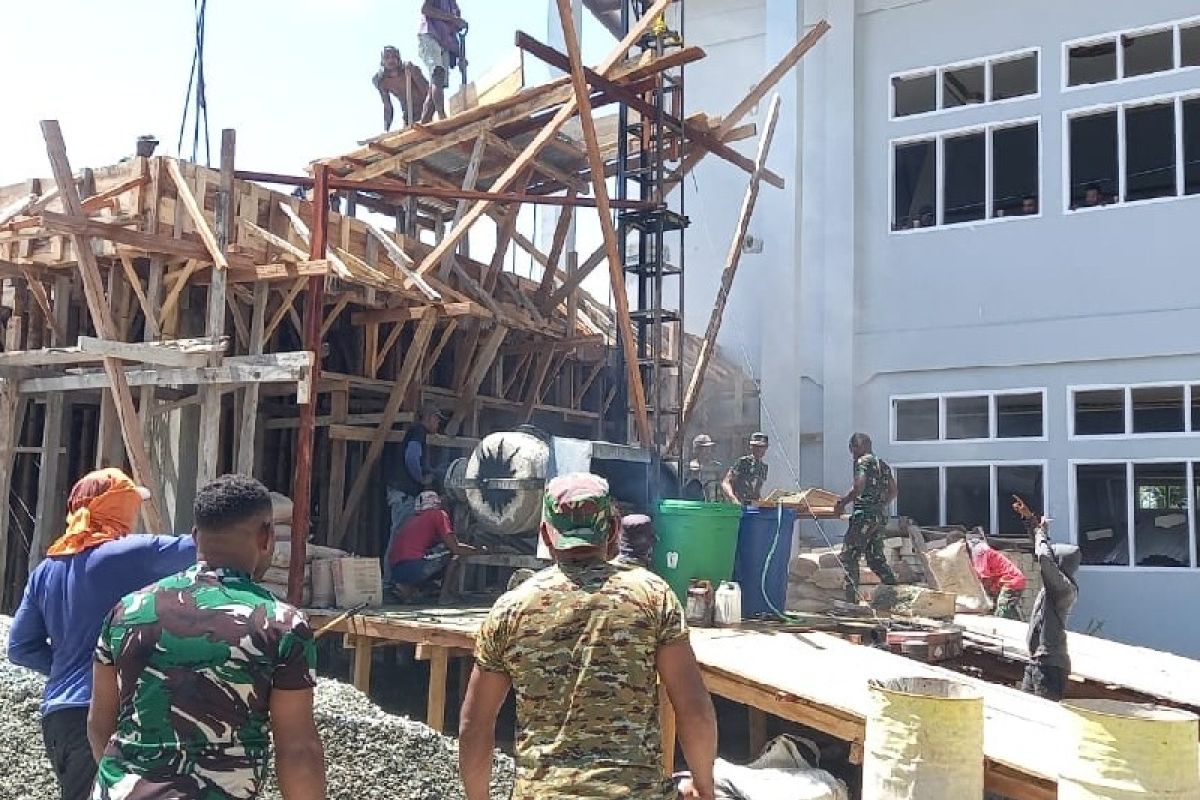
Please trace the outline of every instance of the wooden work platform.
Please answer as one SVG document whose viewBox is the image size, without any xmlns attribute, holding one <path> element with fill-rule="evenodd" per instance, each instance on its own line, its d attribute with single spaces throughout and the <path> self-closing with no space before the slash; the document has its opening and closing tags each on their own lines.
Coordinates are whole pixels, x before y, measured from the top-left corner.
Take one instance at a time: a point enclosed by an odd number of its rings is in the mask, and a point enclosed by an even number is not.
<svg viewBox="0 0 1200 800">
<path fill-rule="evenodd" d="M 860 762 L 870 701 L 868 681 L 917 676 L 946 678 L 978 687 L 985 700 L 985 753 L 988 790 L 1019 800 L 1048 800 L 1055 797 L 1061 708 L 1057 704 L 879 650 L 854 644 L 826 632 L 775 632 L 768 629 L 694 629 L 692 640 L 709 692 L 752 708 L 752 733 L 756 715 L 769 714 L 819 730 L 850 744 L 852 760 Z M 420 608 L 386 607 L 340 622 L 332 629 L 351 636 L 354 648 L 354 684 L 364 692 L 369 690 L 372 647 L 409 642 L 418 647 L 418 656 L 432 663 L 426 721 L 437 730 L 444 729 L 447 678 L 452 658 L 460 658 L 460 681 L 468 668 L 476 633 L 488 610 L 483 607 Z M 337 617 L 334 610 L 307 610 L 315 628 Z M 673 739 L 674 721 L 670 707 L 664 703 L 664 735 Z"/>
</svg>

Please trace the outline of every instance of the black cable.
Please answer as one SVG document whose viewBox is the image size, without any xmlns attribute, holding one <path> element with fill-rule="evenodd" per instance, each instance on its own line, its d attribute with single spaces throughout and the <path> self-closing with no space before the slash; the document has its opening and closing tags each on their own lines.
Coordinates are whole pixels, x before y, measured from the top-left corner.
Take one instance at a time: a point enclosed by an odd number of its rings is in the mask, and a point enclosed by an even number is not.
<svg viewBox="0 0 1200 800">
<path fill-rule="evenodd" d="M 198 158 L 202 115 L 203 123 L 206 165 L 211 165 L 211 147 L 204 67 L 204 50 L 206 23 L 207 0 L 193 0 L 195 13 L 193 62 L 191 66 L 177 145 L 177 150 L 182 154 L 188 115 L 194 104 L 192 154 L 191 160 L 195 162 Z"/>
</svg>

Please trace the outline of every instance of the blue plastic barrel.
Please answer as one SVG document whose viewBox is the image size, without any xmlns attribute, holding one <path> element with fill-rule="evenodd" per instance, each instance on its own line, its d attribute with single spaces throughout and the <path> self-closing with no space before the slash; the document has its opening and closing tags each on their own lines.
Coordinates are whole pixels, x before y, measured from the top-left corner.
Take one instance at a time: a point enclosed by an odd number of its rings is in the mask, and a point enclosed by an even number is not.
<svg viewBox="0 0 1200 800">
<path fill-rule="evenodd" d="M 741 587 L 743 617 L 748 619 L 763 615 L 773 616 L 785 609 L 787 589 L 788 566 L 792 550 L 796 512 L 786 508 L 746 508 L 740 523 L 733 578 Z"/>
</svg>

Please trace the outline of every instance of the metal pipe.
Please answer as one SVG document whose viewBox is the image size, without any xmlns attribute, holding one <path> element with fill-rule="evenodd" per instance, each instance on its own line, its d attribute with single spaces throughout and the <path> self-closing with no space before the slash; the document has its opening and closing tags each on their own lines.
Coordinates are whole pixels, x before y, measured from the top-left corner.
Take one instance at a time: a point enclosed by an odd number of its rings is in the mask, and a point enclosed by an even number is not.
<svg viewBox="0 0 1200 800">
<path fill-rule="evenodd" d="M 306 557 L 306 545 L 311 523 L 311 496 L 317 393 L 313 391 L 307 403 L 300 406 L 293 491 L 293 511 L 288 582 L 288 602 L 296 606 L 301 605 Z M 313 354 L 311 382 L 313 386 L 319 385 L 321 360 L 321 330 L 323 313 L 325 276 L 313 276 L 309 278 L 305 301 L 303 324 L 304 332 L 304 348 Z M 310 259 L 323 260 L 326 255 L 329 214 L 329 169 L 327 165 L 317 165 L 314 169 L 314 188 L 311 203 L 313 214 L 310 244 Z"/>
</svg>

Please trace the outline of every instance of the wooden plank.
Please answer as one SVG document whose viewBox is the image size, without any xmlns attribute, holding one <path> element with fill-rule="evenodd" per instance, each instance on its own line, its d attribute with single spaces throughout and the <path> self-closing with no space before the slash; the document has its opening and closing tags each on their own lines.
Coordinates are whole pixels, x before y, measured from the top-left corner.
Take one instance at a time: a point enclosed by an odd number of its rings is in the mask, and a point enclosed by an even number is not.
<svg viewBox="0 0 1200 800">
<path fill-rule="evenodd" d="M 547 257 L 548 266 L 544 269 L 544 273 L 536 294 L 536 302 L 543 306 L 548 298 L 553 287 L 556 271 L 560 263 L 573 218 L 573 209 L 568 207 L 561 210 L 553 236 L 550 252 Z M 572 197 L 574 192 L 569 192 L 567 197 Z"/>
<path fill-rule="evenodd" d="M 117 359 L 175 367 L 197 367 L 210 363 L 212 354 L 220 355 L 226 348 L 229 342 L 225 339 L 215 342 L 206 342 L 187 347 L 175 347 L 171 342 L 153 343 L 131 343 L 119 341 L 112 341 L 81 335 L 77 340 L 81 355 L 88 355 L 92 361 L 100 361 L 106 359 Z M 194 343 L 198 340 L 178 340 L 182 342 Z"/>
<path fill-rule="evenodd" d="M 678 426 L 672 435 L 667 448 L 668 453 L 677 452 L 687 428 L 687 424 L 698 400 L 708 366 L 714 352 L 724 313 L 744 248 L 745 239 L 758 197 L 759 190 L 777 125 L 781 103 L 777 93 L 772 99 L 764 132 L 760 140 L 752 174 L 744 195 L 734 232 L 721 275 L 719 287 L 691 377 L 685 392 L 681 408 Z"/>
<path fill-rule="evenodd" d="M 64 459 L 61 450 L 68 420 L 66 398 L 61 392 L 46 397 L 41 450 L 37 502 L 33 536 L 28 555 L 27 565 L 30 572 L 40 563 L 48 546 L 61 530 L 61 520 L 65 518 L 65 493 L 62 489 Z M 66 329 L 71 309 L 71 280 L 63 275 L 55 279 L 54 294 L 54 313 L 61 329 Z M 64 339 L 55 333 L 54 344 L 64 343 Z"/>
<path fill-rule="evenodd" d="M 534 159 L 530 168 L 531 172 L 540 173 L 560 183 L 568 189 L 568 197 L 573 200 L 576 195 L 585 193 L 588 189 L 588 182 L 571 173 L 561 170 L 547 160 L 541 159 Z M 489 132 L 482 135 L 490 145 L 512 159 L 520 158 L 521 153 L 506 140 L 493 133 Z M 550 145 L 558 144 L 556 140 L 551 140 Z"/>
<path fill-rule="evenodd" d="M 41 310 L 46 322 L 55 334 L 60 338 L 65 335 L 65 330 L 55 319 L 51 306 L 50 300 L 43 283 L 27 268 L 22 268 L 21 272 L 27 283 L 30 293 Z"/>
<path fill-rule="evenodd" d="M 16 446 L 19 439 L 23 420 L 19 419 L 20 395 L 15 384 L 11 380 L 0 378 L 0 594 L 8 584 L 8 548 L 10 540 L 16 537 L 9 537 L 9 524 L 11 513 L 11 490 Z"/>
<path fill-rule="evenodd" d="M 371 672 L 373 652 L 373 641 L 365 635 L 355 635 L 354 640 L 355 644 L 354 653 L 352 682 L 354 686 L 363 693 L 369 695 L 370 691 Z"/>
<path fill-rule="evenodd" d="M 281 300 L 281 304 L 275 311 L 265 329 L 264 340 L 269 341 L 274 333 L 290 311 L 294 310 L 294 304 L 299 295 L 307 287 L 307 278 L 295 282 Z"/>
<path fill-rule="evenodd" d="M 359 442 L 370 442 L 374 440 L 376 429 L 352 424 L 341 425 L 330 423 L 328 427 L 328 434 L 331 440 L 336 441 Z M 471 437 L 431 434 L 428 438 L 429 445 L 451 449 L 472 449 L 478 444 L 479 439 Z M 402 441 L 404 437 L 404 431 L 393 429 L 387 433 L 385 440 L 390 443 L 397 443 Z M 410 413 L 398 415 L 401 417 L 413 415 Z"/>
<path fill-rule="evenodd" d="M 475 189 L 480 169 L 488 142 L 486 137 L 481 136 L 476 141 L 465 172 L 462 186 L 463 190 L 471 191 Z M 465 214 L 469 206 L 469 201 L 463 199 L 458 202 L 452 224 L 457 224 Z M 452 256 L 447 256 L 442 262 L 439 272 L 440 277 L 443 281 L 448 279 L 452 266 Z M 465 239 L 462 244 L 464 246 L 468 243 Z"/>
<path fill-rule="evenodd" d="M 333 325 L 352 300 L 354 296 L 350 293 L 344 291 L 339 297 L 332 310 L 326 316 L 321 326 L 320 333 L 322 340 L 326 336 Z"/>
<path fill-rule="evenodd" d="M 608 197 L 606 181 L 596 180 L 593 185 L 609 267 L 611 285 L 617 289 L 612 292 L 616 314 L 617 328 L 623 350 L 630 403 L 639 440 L 644 447 L 652 447 L 654 438 L 650 426 L 645 393 L 638 363 L 638 349 L 630 315 L 627 293 L 619 290 L 625 282 L 620 252 L 623 243 L 618 241 Z M 571 65 L 571 75 L 576 94 L 575 98 L 593 175 L 604 175 L 604 163 L 597 140 L 588 87 L 584 78 L 579 41 L 571 8 L 571 0 L 556 0 Z"/>
<path fill-rule="evenodd" d="M 766 95 L 820 40 L 831 28 L 826 20 L 820 20 L 808 32 L 742 99 L 723 119 L 717 130 L 717 135 L 722 137 L 737 125 L 745 115 L 757 105 Z"/>
<path fill-rule="evenodd" d="M 90 214 L 100 210 L 110 204 L 112 200 L 126 193 L 142 186 L 149 181 L 149 176 L 145 174 L 139 174 L 106 190 L 82 200 L 81 205 L 85 214 Z"/>
<path fill-rule="evenodd" d="M 372 310 L 353 313 L 351 317 L 352 325 L 363 325 L 393 322 L 399 323 L 422 318 L 429 312 L 440 317 L 473 316 L 488 316 L 487 311 L 471 302 L 458 302 L 435 305 L 399 307 L 401 308 Z"/>
<path fill-rule="evenodd" d="M 767 714 L 760 709 L 748 706 L 747 710 L 748 720 L 748 734 L 747 738 L 748 758 L 755 759 L 761 754 L 765 747 L 768 739 L 767 724 Z"/>
<path fill-rule="evenodd" d="M 371 479 L 373 470 L 381 455 L 387 436 L 404 401 L 421 359 L 427 348 L 437 321 L 436 314 L 426 313 L 418 324 L 412 341 L 406 353 L 402 367 L 387 401 L 381 422 L 375 432 L 351 489 L 341 516 L 343 524 L 341 529 L 335 532 L 330 546 L 338 546 L 353 521 Z"/>
<path fill-rule="evenodd" d="M 146 328 L 150 336 L 157 339 L 161 336 L 161 331 L 155 311 L 141 284 L 131 259 L 128 255 L 120 254 L 119 259 L 127 280 L 133 291 L 142 310 Z"/>
<path fill-rule="evenodd" d="M 178 161 L 167 157 L 165 163 L 168 173 L 176 187 L 177 196 L 192 222 L 212 261 L 218 269 L 228 269 L 229 265 L 215 234 L 208 223 L 200 203 L 196 198 L 183 174 Z"/>
<path fill-rule="evenodd" d="M 44 229 L 49 232 L 68 235 L 81 235 L 126 245 L 142 253 L 174 256 L 207 260 L 209 256 L 203 244 L 192 240 L 151 234 L 127 228 L 118 223 L 110 223 L 87 218 L 44 211 L 40 218 Z"/>
<path fill-rule="evenodd" d="M 252 357 L 227 357 L 221 367 L 135 369 L 123 372 L 125 383 L 131 386 L 185 386 L 211 384 L 247 384 L 256 382 L 275 383 L 292 383 L 304 380 L 311 368 L 311 358 L 306 350 L 296 353 L 283 353 Z M 22 394 L 37 394 L 60 391 L 75 391 L 109 389 L 113 383 L 107 370 L 79 375 L 44 378 L 25 378 L 18 383 Z M 252 358 L 262 359 L 261 363 L 251 362 Z"/>
<path fill-rule="evenodd" d="M 428 692 L 427 701 L 427 717 L 426 724 L 431 728 L 439 733 L 443 732 L 445 724 L 447 675 L 449 663 L 449 652 L 446 647 L 434 646 L 431 654 Z"/>
<path fill-rule="evenodd" d="M 149 488 L 155 486 L 142 432 L 125 375 L 117 359 L 105 359 L 103 363 L 119 419 L 127 454 L 131 462 L 134 480 Z M 102 338 L 114 338 L 115 325 L 108 308 L 97 262 L 88 236 L 73 235 L 72 239 L 79 262 L 79 269 L 90 314 L 97 333 Z M 56 182 L 65 189 L 60 193 L 69 216 L 81 217 L 82 213 L 78 191 L 74 185 L 65 145 L 57 121 L 49 120 L 41 124 Z M 156 499 L 152 497 L 141 506 L 147 531 L 166 532 Z"/>
<path fill-rule="evenodd" d="M 545 352 L 534 355 L 538 362 L 538 367 L 534 374 L 529 386 L 525 403 L 521 413 L 522 424 L 527 424 L 531 422 L 536 405 L 540 402 L 543 387 L 551 366 L 555 360 L 555 354 L 553 348 L 548 348 Z"/>
<path fill-rule="evenodd" d="M 260 393 L 259 383 L 252 383 L 245 387 L 241 403 L 237 461 L 237 471 L 244 475 L 255 475 L 255 443 L 257 435 L 258 405 Z M 255 283 L 252 316 L 250 326 L 249 351 L 252 356 L 262 354 L 266 343 L 265 330 L 266 311 L 269 294 L 269 288 L 265 282 Z"/>
<path fill-rule="evenodd" d="M 453 337 L 458 328 L 459 324 L 458 319 L 451 319 L 444 329 L 440 337 L 438 342 L 425 360 L 425 365 L 419 382 L 422 384 L 428 383 L 429 377 L 435 367 L 443 352 Z"/>
<path fill-rule="evenodd" d="M 24 215 L 37 200 L 37 195 L 33 193 L 27 193 L 26 195 L 19 197 L 6 206 L 0 209 L 0 226 L 19 216 Z"/>
<path fill-rule="evenodd" d="M 331 541 L 334 531 L 341 529 L 341 521 L 345 498 L 345 485 L 347 473 L 347 453 L 348 449 L 346 440 L 330 437 L 329 479 L 327 485 L 327 498 L 325 507 L 328 509 L 325 541 Z M 349 390 L 333 392 L 331 396 L 331 419 L 334 424 L 346 424 L 348 419 L 349 401 Z"/>
<path fill-rule="evenodd" d="M 404 275 L 404 287 L 416 286 L 426 297 L 435 302 L 439 302 L 443 299 L 440 294 L 428 284 L 424 278 L 412 270 L 413 262 L 401 249 L 390 236 L 374 225 L 369 222 L 365 224 L 367 232 L 380 243 L 398 269 Z"/>
<path fill-rule="evenodd" d="M 500 325 L 496 325 L 476 353 L 471 370 L 461 388 L 459 400 L 451 419 L 445 428 L 449 436 L 458 434 L 484 379 L 508 333 L 508 329 Z"/>
<path fill-rule="evenodd" d="M 304 222 L 297 211 L 282 201 L 278 204 L 280 209 L 290 221 L 295 232 L 305 245 L 311 247 L 312 235 L 308 227 Z M 325 256 L 333 267 L 335 274 L 344 279 L 353 279 L 353 275 L 347 266 L 338 256 L 331 252 L 327 252 Z M 308 253 L 310 258 L 312 254 Z"/>
</svg>

